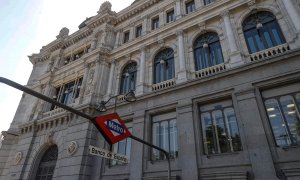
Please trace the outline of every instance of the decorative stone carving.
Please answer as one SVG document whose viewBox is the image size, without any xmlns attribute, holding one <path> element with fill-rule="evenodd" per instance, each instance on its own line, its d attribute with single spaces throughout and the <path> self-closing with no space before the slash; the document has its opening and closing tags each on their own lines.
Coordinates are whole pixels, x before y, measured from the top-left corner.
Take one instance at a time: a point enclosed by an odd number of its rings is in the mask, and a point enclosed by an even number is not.
<svg viewBox="0 0 300 180">
<path fill-rule="evenodd" d="M 18 152 L 15 154 L 14 161 L 15 165 L 19 164 L 21 160 L 23 157 L 23 156 L 22 152 Z"/>
<path fill-rule="evenodd" d="M 48 132 L 46 138 L 47 136 L 47 142 L 49 145 L 54 144 L 54 138 L 53 140 L 54 136 L 54 131 L 50 131 Z"/>
<path fill-rule="evenodd" d="M 87 87 L 85 93 L 87 95 L 91 93 L 92 85 L 94 77 L 95 71 L 95 69 L 91 69 L 89 73 L 87 83 Z"/>
<path fill-rule="evenodd" d="M 78 149 L 78 145 L 76 141 L 71 141 L 68 146 L 67 151 L 68 155 L 72 155 L 75 154 Z"/>
<path fill-rule="evenodd" d="M 64 38 L 68 36 L 69 34 L 69 29 L 65 27 L 60 30 L 59 35 L 56 36 L 57 39 L 62 38 Z"/>
<path fill-rule="evenodd" d="M 112 5 L 111 4 L 109 1 L 106 1 L 103 3 L 102 4 L 100 7 L 99 11 L 96 13 L 101 14 L 108 12 L 112 11 L 111 10 Z"/>
</svg>

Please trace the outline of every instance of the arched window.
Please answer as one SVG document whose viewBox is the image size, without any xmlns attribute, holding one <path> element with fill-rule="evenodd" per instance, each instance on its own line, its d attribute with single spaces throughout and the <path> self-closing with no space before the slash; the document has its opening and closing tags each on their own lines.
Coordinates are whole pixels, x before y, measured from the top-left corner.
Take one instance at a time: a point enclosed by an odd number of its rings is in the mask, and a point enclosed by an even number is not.
<svg viewBox="0 0 300 180">
<path fill-rule="evenodd" d="M 217 34 L 218 33 L 210 32 L 202 35 L 198 38 L 196 40 L 193 45 L 194 51 L 195 65 L 196 71 L 210 67 L 219 64 L 223 63 L 223 56 L 219 38 Z"/>
<path fill-rule="evenodd" d="M 47 179 L 51 180 L 53 176 L 55 168 L 58 155 L 58 149 L 56 145 L 52 146 L 44 153 L 44 154 L 39 165 L 36 177 L 35 179 L 38 180 Z"/>
<path fill-rule="evenodd" d="M 254 14 L 251 15 L 244 20 L 243 25 L 243 30 L 245 38 L 248 48 L 250 54 L 282 44 L 286 42 L 283 35 L 275 16 L 272 13 L 263 11 L 264 12 L 258 12 Z"/>
<path fill-rule="evenodd" d="M 174 67 L 174 52 L 170 47 L 159 52 L 156 56 L 154 60 L 154 84 L 164 81 L 174 78 L 175 74 Z"/>
<path fill-rule="evenodd" d="M 137 63 L 135 62 L 131 62 L 125 67 L 122 73 L 121 85 L 120 94 L 125 94 L 129 92 L 131 90 L 135 90 L 136 83 L 137 69 Z"/>
</svg>

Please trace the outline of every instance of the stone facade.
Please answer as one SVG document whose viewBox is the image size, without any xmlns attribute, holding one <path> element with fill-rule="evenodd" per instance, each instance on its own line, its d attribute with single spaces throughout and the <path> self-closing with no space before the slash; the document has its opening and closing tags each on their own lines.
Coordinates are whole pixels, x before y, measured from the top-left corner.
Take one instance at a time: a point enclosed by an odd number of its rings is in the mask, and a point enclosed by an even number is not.
<svg viewBox="0 0 300 180">
<path fill-rule="evenodd" d="M 207 179 L 256 179 L 260 180 L 283 179 L 295 180 L 300 178 L 300 147 L 298 143 L 286 146 L 277 145 L 269 118 L 265 106 L 265 99 L 300 92 L 300 12 L 299 1 L 289 0 L 217 0 L 209 4 L 202 0 L 195 0 L 192 12 L 187 13 L 187 4 L 192 1 L 178 0 L 139 0 L 118 13 L 111 11 L 111 4 L 107 2 L 103 3 L 96 15 L 83 22 L 78 31 L 69 35 L 68 28 L 63 28 L 55 40 L 42 48 L 40 52 L 29 57 L 34 69 L 26 86 L 47 96 L 55 98 L 59 87 L 64 87 L 59 90 L 63 92 L 69 82 L 77 82 L 78 93 L 69 105 L 95 117 L 103 114 L 94 109 L 96 103 L 119 94 L 121 86 L 123 68 L 131 62 L 137 63 L 137 74 L 135 86 L 137 101 L 133 103 L 125 102 L 123 96 L 118 96 L 117 111 L 131 129 L 134 135 L 149 142 L 153 142 L 152 129 L 153 117 L 167 113 L 175 114 L 177 129 L 178 155 L 171 160 L 172 178 L 186 180 Z M 94 126 L 86 120 L 42 101 L 24 93 L 9 131 L 3 132 L 4 138 L 0 152 L 0 179 L 35 179 L 40 164 L 47 149 L 53 145 L 57 146 L 58 150 L 53 179 L 101 179 L 105 180 L 128 179 L 132 180 L 151 179 L 163 179 L 167 174 L 167 160 L 152 160 L 150 148 L 132 140 L 130 152 L 130 163 L 126 165 L 112 165 L 110 161 L 89 155 L 88 145 L 109 149 L 109 145 L 104 140 Z M 232 103 L 240 136 L 241 150 L 224 153 L 205 153 L 205 146 L 201 108 L 227 100 Z M 275 16 L 285 40 L 283 44 L 250 54 L 243 31 L 243 22 L 249 15 L 265 10 Z M 197 38 L 208 32 L 218 33 L 224 62 L 197 71 L 195 65 L 194 43 Z M 171 48 L 174 52 L 174 78 L 154 84 L 155 69 L 154 60 L 157 54 L 165 48 Z M 159 18 L 159 27 L 153 30 L 152 23 L 155 18 Z M 166 15 L 174 11 L 174 20 L 168 23 Z M 113 112 L 113 102 L 110 102 L 106 113 Z M 136 35 L 138 26 L 142 26 L 141 36 Z M 129 32 L 129 39 L 124 41 L 126 32 Z"/>
</svg>

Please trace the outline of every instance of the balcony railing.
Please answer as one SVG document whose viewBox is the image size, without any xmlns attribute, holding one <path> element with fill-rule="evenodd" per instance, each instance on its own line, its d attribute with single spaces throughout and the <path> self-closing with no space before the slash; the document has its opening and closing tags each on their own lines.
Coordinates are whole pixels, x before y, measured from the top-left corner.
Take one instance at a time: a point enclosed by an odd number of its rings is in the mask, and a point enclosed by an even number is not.
<svg viewBox="0 0 300 180">
<path fill-rule="evenodd" d="M 51 116 L 67 111 L 61 108 L 57 108 L 53 110 L 48 112 L 43 113 L 43 117 L 51 117 Z"/>
<path fill-rule="evenodd" d="M 170 79 L 170 80 L 165 81 L 155 84 L 152 85 L 152 91 L 155 91 L 168 88 L 173 86 L 175 85 L 175 81 L 174 79 Z"/>
<path fill-rule="evenodd" d="M 262 60 L 266 58 L 267 58 L 284 53 L 290 50 L 290 48 L 288 44 L 286 43 L 284 44 L 267 49 L 251 54 L 250 55 L 250 61 L 252 62 Z"/>
<path fill-rule="evenodd" d="M 221 63 L 223 64 L 220 64 L 210 67 L 203 69 L 200 70 L 195 72 L 196 78 L 200 78 L 210 75 L 214 74 L 221 71 L 225 70 L 226 68 L 225 64 Z"/>
</svg>

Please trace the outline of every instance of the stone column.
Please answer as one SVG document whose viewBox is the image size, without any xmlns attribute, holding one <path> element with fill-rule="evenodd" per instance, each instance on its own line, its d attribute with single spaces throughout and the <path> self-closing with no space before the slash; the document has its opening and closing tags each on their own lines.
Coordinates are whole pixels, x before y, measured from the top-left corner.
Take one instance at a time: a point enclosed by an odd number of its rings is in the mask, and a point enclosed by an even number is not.
<svg viewBox="0 0 300 180">
<path fill-rule="evenodd" d="M 159 13 L 159 26 L 162 27 L 165 25 L 165 19 L 166 17 L 164 13 L 166 12 L 162 11 Z"/>
<path fill-rule="evenodd" d="M 176 11 L 175 12 L 176 20 L 182 18 L 182 13 L 181 4 L 181 0 L 176 0 Z"/>
<path fill-rule="evenodd" d="M 232 25 L 230 21 L 230 16 L 229 11 L 226 10 L 221 13 L 224 23 L 227 40 L 228 45 L 230 53 L 229 55 L 230 57 L 230 61 L 231 67 L 233 67 L 238 66 L 243 64 L 242 58 L 240 53 L 238 50 L 237 46 L 236 41 L 233 30 Z"/>
<path fill-rule="evenodd" d="M 132 41 L 135 37 L 135 27 L 133 23 L 131 25 L 130 23 L 129 37 L 129 41 Z"/>
<path fill-rule="evenodd" d="M 201 8 L 203 4 L 203 0 L 195 0 L 195 5 L 196 9 L 197 9 Z"/>
<path fill-rule="evenodd" d="M 113 79 L 115 68 L 115 61 L 114 59 L 111 63 L 109 75 L 108 85 L 107 87 L 106 96 L 107 98 L 111 96 L 112 94 L 112 87 Z"/>
<path fill-rule="evenodd" d="M 195 157 L 197 157 L 196 152 L 195 134 L 194 130 L 193 113 L 193 107 L 192 100 L 188 99 L 186 100 L 182 100 L 178 102 L 177 111 L 178 115 L 177 116 L 178 144 L 183 148 L 179 148 L 179 161 L 180 167 L 182 170 L 182 179 L 198 179 L 198 175 L 197 160 Z"/>
<path fill-rule="evenodd" d="M 59 56 L 55 58 L 54 65 L 54 69 L 55 69 L 59 68 L 60 64 L 61 56 L 60 58 Z"/>
<path fill-rule="evenodd" d="M 115 39 L 115 44 L 114 48 L 115 48 L 119 47 L 120 43 L 119 44 L 120 40 L 120 31 L 118 31 Z"/>
<path fill-rule="evenodd" d="M 146 69 L 145 65 L 146 57 L 145 46 L 142 46 L 140 49 L 141 54 L 140 57 L 140 65 L 138 73 L 138 78 L 139 76 L 138 80 L 139 80 L 137 84 L 136 90 L 136 94 L 139 95 L 143 94 L 144 93 L 144 89 L 145 73 L 145 67 Z"/>
<path fill-rule="evenodd" d="M 142 35 L 146 35 L 148 31 L 148 21 L 149 17 L 148 16 L 144 16 L 143 19 L 143 26 L 142 24 L 143 31 Z"/>
<path fill-rule="evenodd" d="M 293 4 L 292 0 L 282 0 L 283 3 L 287 11 L 287 12 L 291 19 L 297 31 L 300 31 L 300 17 L 295 6 L 297 5 L 295 4 Z"/>
<path fill-rule="evenodd" d="M 95 101 L 98 96 L 98 92 L 99 94 L 97 86 L 100 73 L 101 69 L 100 62 L 101 61 L 100 58 L 102 57 L 98 57 L 98 60 L 97 58 L 96 63 L 94 77 L 92 83 L 92 94 L 95 98 L 94 99 Z"/>
<path fill-rule="evenodd" d="M 252 169 L 255 179 L 268 179 L 277 180 L 274 164 L 272 159 L 271 152 L 264 128 L 258 107 L 258 102 L 257 102 L 254 89 L 250 87 L 241 87 L 240 90 L 236 90 L 235 95 L 236 100 L 237 104 L 236 105 L 237 109 L 236 110 L 237 117 L 243 125 L 241 131 L 243 131 L 245 136 L 245 140 L 244 144 L 248 144 L 244 152 L 248 154 Z"/>
<path fill-rule="evenodd" d="M 143 159 L 145 159 L 144 157 L 143 144 L 134 140 L 132 140 L 131 143 L 131 160 L 129 164 L 130 168 L 130 173 L 129 171 L 130 177 L 129 179 L 135 180 L 139 180 L 142 179 L 143 173 Z M 132 134 L 141 139 L 144 139 L 144 133 L 145 119 L 144 121 L 145 111 L 143 110 L 139 111 L 135 111 L 133 121 Z"/>
<path fill-rule="evenodd" d="M 45 87 L 44 94 L 46 96 L 50 98 L 53 98 L 49 96 L 51 96 L 51 87 L 50 80 L 49 80 L 46 85 Z M 42 114 L 43 113 L 49 111 L 50 109 L 51 104 L 47 102 L 43 102 Z"/>
<path fill-rule="evenodd" d="M 79 103 L 83 103 L 82 102 L 84 95 L 86 87 L 88 77 L 90 66 L 90 64 L 85 63 L 84 66 L 84 73 L 81 87 L 79 95 Z"/>
<path fill-rule="evenodd" d="M 187 74 L 186 67 L 185 56 L 184 41 L 183 34 L 183 30 L 179 30 L 175 33 L 177 34 L 178 52 L 179 64 L 178 81 L 179 83 L 182 82 L 186 81 L 187 79 Z"/>
<path fill-rule="evenodd" d="M 95 48 L 96 50 L 97 44 L 97 38 L 93 38 L 92 43 L 91 41 L 91 46 L 90 51 L 94 50 Z"/>
</svg>

